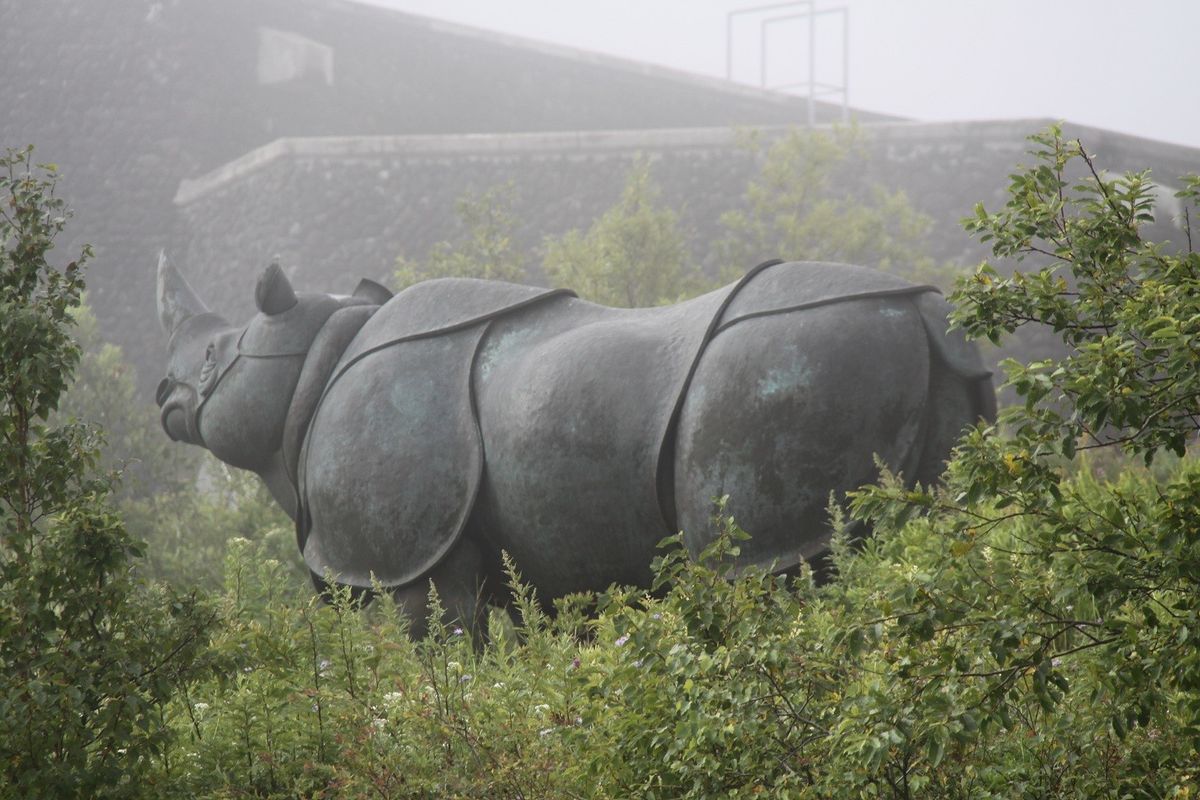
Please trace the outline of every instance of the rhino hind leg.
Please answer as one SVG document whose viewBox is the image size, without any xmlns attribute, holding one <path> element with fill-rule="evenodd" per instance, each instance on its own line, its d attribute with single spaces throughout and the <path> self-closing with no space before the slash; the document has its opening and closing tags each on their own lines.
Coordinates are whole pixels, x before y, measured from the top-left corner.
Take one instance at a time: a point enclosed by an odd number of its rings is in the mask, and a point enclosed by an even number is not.
<svg viewBox="0 0 1200 800">
<path fill-rule="evenodd" d="M 690 551 L 695 555 L 713 539 L 712 499 L 729 494 L 727 511 L 753 537 L 742 545 L 741 565 L 784 570 L 821 555 L 829 543 L 828 499 L 876 479 L 875 454 L 895 469 L 908 469 L 920 444 L 929 374 L 929 347 L 918 310 L 905 298 L 873 298 L 752 318 L 728 327 L 710 342 L 701 358 L 683 405 L 676 434 L 674 479 L 676 515 Z"/>
<path fill-rule="evenodd" d="M 951 368 L 935 359 L 930 371 L 929 398 L 927 406 L 921 455 L 914 470 L 905 476 L 908 484 L 918 483 L 927 487 L 938 483 L 955 446 L 966 428 L 980 420 L 992 421 L 995 416 L 995 399 L 990 378 L 967 378 L 958 374 Z"/>
<path fill-rule="evenodd" d="M 961 330 L 949 330 L 950 304 L 939 295 L 927 294 L 917 299 L 930 342 L 930 373 L 926 414 L 922 439 L 922 451 L 914 469 L 905 474 L 909 484 L 917 483 L 928 486 L 938 483 L 953 450 L 966 428 L 982 420 L 988 422 L 994 421 L 997 413 L 996 398 L 991 372 L 985 368 L 979 350 L 966 339 Z"/>
</svg>

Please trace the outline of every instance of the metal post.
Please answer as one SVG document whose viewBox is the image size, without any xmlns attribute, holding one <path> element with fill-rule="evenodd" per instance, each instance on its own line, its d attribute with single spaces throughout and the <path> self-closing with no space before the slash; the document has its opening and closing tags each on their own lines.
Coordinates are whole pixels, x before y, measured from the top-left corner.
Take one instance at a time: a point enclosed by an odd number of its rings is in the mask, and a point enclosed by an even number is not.
<svg viewBox="0 0 1200 800">
<path fill-rule="evenodd" d="M 849 49 L 849 34 L 848 9 L 843 9 L 843 61 L 842 84 L 842 122 L 846 124 L 849 120 L 848 105 Z"/>
<path fill-rule="evenodd" d="M 733 74 L 733 29 L 735 17 L 747 14 L 754 14 L 786 8 L 794 8 L 798 6 L 806 6 L 811 10 L 816 0 L 792 0 L 792 2 L 786 2 L 755 6 L 732 10 L 727 13 L 726 34 L 726 80 L 732 80 Z"/>
<path fill-rule="evenodd" d="M 760 27 L 760 87 L 766 90 L 768 83 L 767 39 L 768 33 L 767 27 L 765 24 Z"/>
<path fill-rule="evenodd" d="M 816 66 L 816 32 L 817 16 L 810 6 L 810 15 L 808 19 L 809 35 L 809 61 L 808 82 L 809 86 L 808 97 L 808 123 L 810 127 L 815 125 Z"/>
<path fill-rule="evenodd" d="M 842 97 L 842 121 L 849 121 L 848 102 L 849 39 L 848 28 L 848 11 L 845 7 L 817 10 L 811 1 L 788 5 L 808 6 L 805 11 L 769 17 L 760 20 L 760 85 L 765 89 L 783 90 L 803 87 L 807 89 L 807 101 L 808 119 L 810 126 L 816 123 L 816 99 L 818 95 L 840 93 Z M 802 82 L 771 86 L 769 79 L 769 61 L 767 51 L 769 28 L 775 25 L 801 19 L 808 23 L 808 75 Z M 842 80 L 840 84 L 817 81 L 816 36 L 817 18 L 825 15 L 839 15 L 842 21 L 843 33 L 843 65 Z"/>
<path fill-rule="evenodd" d="M 732 81 L 733 75 L 733 19 L 736 13 L 732 11 L 727 13 L 726 34 L 726 80 Z"/>
<path fill-rule="evenodd" d="M 786 9 L 794 13 L 765 18 L 760 21 L 760 35 L 759 80 L 761 88 L 779 90 L 807 85 L 808 122 L 810 126 L 816 123 L 816 99 L 818 94 L 840 93 L 842 97 L 841 117 L 843 122 L 849 121 L 848 89 L 849 63 L 849 15 L 846 7 L 817 10 L 815 0 L 793 0 L 793 1 L 754 6 L 730 11 L 726 14 L 726 78 L 733 81 L 734 57 L 734 23 L 736 17 L 747 14 L 755 14 Z M 773 24 L 802 18 L 808 22 L 808 74 L 806 82 L 772 87 L 769 81 L 768 28 Z M 817 17 L 830 14 L 841 15 L 843 35 L 843 67 L 840 85 L 820 82 L 816 79 L 817 64 L 816 49 L 817 35 L 816 31 Z"/>
</svg>

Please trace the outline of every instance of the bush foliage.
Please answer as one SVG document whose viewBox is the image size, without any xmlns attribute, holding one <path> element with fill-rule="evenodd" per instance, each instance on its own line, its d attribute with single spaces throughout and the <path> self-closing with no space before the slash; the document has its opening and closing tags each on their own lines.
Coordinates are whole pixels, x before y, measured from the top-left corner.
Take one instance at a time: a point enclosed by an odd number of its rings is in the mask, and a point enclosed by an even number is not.
<svg viewBox="0 0 1200 800">
<path fill-rule="evenodd" d="M 158 759 L 168 752 L 170 736 L 165 717 L 167 704 L 203 660 L 209 616 L 197 598 L 139 584 L 129 566 L 141 551 L 107 501 L 112 484 L 93 469 L 98 457 L 98 434 L 81 422 L 49 422 L 79 360 L 79 349 L 68 333 L 83 290 L 82 265 L 91 253 L 86 249 L 60 270 L 47 259 L 69 214 L 55 194 L 56 168 L 32 164 L 32 147 L 0 156 L 0 793 L 8 797 L 88 798 L 141 796 Z"/>
<path fill-rule="evenodd" d="M 748 266 L 770 256 L 791 260 L 829 261 L 863 265 L 895 273 L 918 282 L 949 286 L 959 270 L 952 265 L 937 265 L 924 248 L 934 220 L 912 206 L 905 193 L 876 183 L 865 183 L 855 165 L 867 156 L 858 128 L 849 127 L 826 132 L 795 131 L 767 143 L 754 134 L 747 135 L 745 146 L 760 159 L 760 171 L 746 186 L 740 206 L 725 212 L 720 219 L 725 235 L 718 244 L 723 280 L 735 280 Z"/>
<path fill-rule="evenodd" d="M 517 221 L 512 211 L 516 195 L 515 187 L 510 183 L 489 189 L 478 195 L 467 193 L 456 200 L 456 211 L 466 235 L 458 242 L 442 241 L 435 245 L 424 263 L 401 256 L 397 258 L 393 279 L 398 289 L 432 278 L 462 277 L 521 282 L 528 279 L 527 255 L 515 246 L 514 237 Z"/>
<path fill-rule="evenodd" d="M 688 263 L 688 256 L 676 213 L 662 206 L 658 190 L 651 180 L 649 163 L 641 161 L 632 169 L 617 203 L 596 220 L 587 232 L 572 230 L 557 239 L 548 239 L 544 244 L 545 253 L 543 266 L 548 278 L 557 285 L 571 288 L 594 302 L 621 307 L 639 307 L 655 305 L 698 293 L 709 284 Z"/>
</svg>

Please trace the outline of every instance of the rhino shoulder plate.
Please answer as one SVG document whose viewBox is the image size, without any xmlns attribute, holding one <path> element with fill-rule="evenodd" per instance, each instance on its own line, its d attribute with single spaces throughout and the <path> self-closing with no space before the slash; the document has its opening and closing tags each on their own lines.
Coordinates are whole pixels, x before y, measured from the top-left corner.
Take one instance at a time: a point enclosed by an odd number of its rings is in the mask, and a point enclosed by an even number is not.
<svg viewBox="0 0 1200 800">
<path fill-rule="evenodd" d="M 462 534 L 474 504 L 483 471 L 482 448 L 470 377 L 479 344 L 489 320 L 572 292 L 469 279 L 440 279 L 415 285 L 396 295 L 369 318 L 346 348 L 316 404 L 298 462 L 300 506 L 298 537 L 306 561 L 314 573 L 335 572 L 340 582 L 366 588 L 374 579 L 391 588 L 411 583 L 436 566 Z"/>
</svg>

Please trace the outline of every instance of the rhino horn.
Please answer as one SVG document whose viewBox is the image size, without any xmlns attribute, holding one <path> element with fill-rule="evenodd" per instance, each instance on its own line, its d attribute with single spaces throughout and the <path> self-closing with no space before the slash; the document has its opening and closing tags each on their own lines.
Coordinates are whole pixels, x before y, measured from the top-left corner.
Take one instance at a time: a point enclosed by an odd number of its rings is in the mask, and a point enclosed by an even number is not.
<svg viewBox="0 0 1200 800">
<path fill-rule="evenodd" d="M 165 333 L 169 336 L 188 318 L 208 312 L 207 306 L 203 303 L 180 273 L 169 260 L 164 252 L 160 252 L 157 273 L 157 305 L 160 322 Z"/>
<path fill-rule="evenodd" d="M 289 281 L 277 261 L 273 261 L 264 271 L 258 281 L 255 292 L 256 305 L 260 311 L 268 315 L 274 315 L 284 312 L 296 305 L 298 298 Z"/>
</svg>

